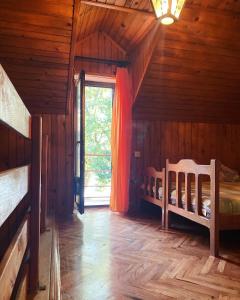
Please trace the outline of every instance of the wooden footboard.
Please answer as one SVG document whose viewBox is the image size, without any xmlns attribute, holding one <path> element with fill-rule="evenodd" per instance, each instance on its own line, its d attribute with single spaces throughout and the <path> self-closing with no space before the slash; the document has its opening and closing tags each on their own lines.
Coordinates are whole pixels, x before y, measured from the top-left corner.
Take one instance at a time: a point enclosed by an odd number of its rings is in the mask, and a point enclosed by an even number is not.
<svg viewBox="0 0 240 300">
<path fill-rule="evenodd" d="M 200 165 L 192 160 L 184 159 L 175 164 L 171 164 L 167 159 L 166 164 L 166 226 L 169 226 L 169 211 L 182 216 L 209 228 L 210 232 L 210 249 L 211 255 L 216 256 L 218 255 L 219 247 L 219 163 L 215 160 L 211 160 L 210 165 Z M 202 208 L 202 183 L 204 179 L 205 181 L 207 176 L 210 183 L 211 214 L 209 218 L 203 215 Z M 194 209 L 192 202 L 192 189 L 194 192 L 195 200 Z M 176 197 L 174 202 L 172 195 L 174 189 Z M 184 197 L 184 203 L 182 202 Z"/>
<path fill-rule="evenodd" d="M 141 193 L 142 197 L 144 200 L 154 204 L 161 207 L 162 209 L 162 225 L 165 226 L 165 170 L 163 167 L 162 171 L 157 171 L 155 168 L 151 167 L 147 167 L 145 171 L 143 177 L 143 183 L 141 187 Z"/>
</svg>

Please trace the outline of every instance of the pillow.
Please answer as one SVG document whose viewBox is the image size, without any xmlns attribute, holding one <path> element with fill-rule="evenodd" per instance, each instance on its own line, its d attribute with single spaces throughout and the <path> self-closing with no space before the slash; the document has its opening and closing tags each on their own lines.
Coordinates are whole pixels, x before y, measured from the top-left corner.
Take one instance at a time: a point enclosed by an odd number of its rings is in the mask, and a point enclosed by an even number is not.
<svg viewBox="0 0 240 300">
<path fill-rule="evenodd" d="M 221 164 L 219 177 L 220 181 L 231 182 L 235 182 L 240 180 L 240 177 L 237 171 L 230 168 L 222 164 Z"/>
</svg>

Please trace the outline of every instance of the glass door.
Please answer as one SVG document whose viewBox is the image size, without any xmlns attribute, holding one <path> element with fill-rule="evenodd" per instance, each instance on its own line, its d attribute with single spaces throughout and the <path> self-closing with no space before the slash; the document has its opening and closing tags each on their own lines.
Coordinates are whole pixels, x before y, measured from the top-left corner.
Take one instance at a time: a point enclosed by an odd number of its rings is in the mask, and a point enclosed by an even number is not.
<svg viewBox="0 0 240 300">
<path fill-rule="evenodd" d="M 110 200 L 111 182 L 111 133 L 112 111 L 112 105 L 114 89 L 112 85 L 109 85 L 91 82 L 86 82 L 85 91 L 85 171 L 84 192 L 85 206 L 109 205 Z"/>
</svg>

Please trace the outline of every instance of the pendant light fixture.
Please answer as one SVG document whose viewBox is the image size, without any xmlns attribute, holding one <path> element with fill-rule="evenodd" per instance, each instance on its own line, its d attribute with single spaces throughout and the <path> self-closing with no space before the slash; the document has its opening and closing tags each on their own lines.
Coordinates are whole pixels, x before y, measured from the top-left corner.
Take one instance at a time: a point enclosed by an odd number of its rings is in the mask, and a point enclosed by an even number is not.
<svg viewBox="0 0 240 300">
<path fill-rule="evenodd" d="M 185 2 L 185 0 L 150 0 L 152 4 L 156 17 L 159 19 L 162 24 L 166 25 L 170 25 L 172 24 L 179 19 L 180 14 L 182 9 Z"/>
</svg>

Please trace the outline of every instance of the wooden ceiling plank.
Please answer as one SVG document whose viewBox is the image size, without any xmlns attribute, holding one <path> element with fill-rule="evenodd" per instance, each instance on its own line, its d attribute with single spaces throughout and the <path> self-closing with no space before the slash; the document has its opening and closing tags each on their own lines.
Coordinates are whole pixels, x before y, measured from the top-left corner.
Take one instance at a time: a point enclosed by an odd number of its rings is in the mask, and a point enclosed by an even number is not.
<svg viewBox="0 0 240 300">
<path fill-rule="evenodd" d="M 10 22 L 28 25 L 32 25 L 45 27 L 50 27 L 68 30 L 71 31 L 72 22 L 71 18 L 52 16 L 41 15 L 32 13 L 27 13 L 19 11 L 14 11 L 13 13 L 13 10 L 7 9 L 2 8 L 1 10 L 0 8 L 0 19 L 6 21 L 6 22 Z"/>
<path fill-rule="evenodd" d="M 127 48 L 132 49 L 138 42 L 140 37 L 142 37 L 143 38 L 150 24 L 155 24 L 156 20 L 151 18 L 141 17 L 143 16 L 136 16 L 133 20 L 131 14 L 128 19 L 127 17 L 128 23 L 123 24 L 125 25 L 124 31 L 123 29 L 121 39 L 119 39 L 119 43 L 123 44 L 125 39 L 126 40 L 127 40 L 129 47 Z M 140 21 L 142 25 L 140 28 L 139 25 Z"/>
<path fill-rule="evenodd" d="M 51 3 L 51 1 L 46 2 L 42 1 L 37 3 L 37 5 L 34 1 L 24 0 L 19 1 L 15 0 L 9 0 L 5 1 L 1 1 L 0 4 L 0 8 L 3 9 L 3 8 L 8 9 L 15 11 L 20 11 L 28 13 L 33 13 L 61 17 L 66 17 L 71 18 L 72 16 L 72 8 L 71 1 L 63 3 Z"/>
<path fill-rule="evenodd" d="M 0 40 L 4 40 L 4 44 L 5 46 L 16 47 L 26 47 L 30 49 L 42 50 L 46 49 L 49 51 L 61 52 L 65 53 L 69 53 L 70 49 L 70 45 L 69 44 L 65 44 L 53 41 L 49 41 L 39 40 L 29 38 L 21 37 L 14 37 L 14 38 L 7 36 L 0 35 Z"/>
<path fill-rule="evenodd" d="M 23 38 L 27 38 L 39 40 L 48 41 L 52 41 L 61 43 L 65 44 L 69 44 L 70 42 L 70 36 L 53 35 L 48 33 L 48 32 L 43 33 L 35 32 L 28 31 L 22 30 L 17 29 L 13 31 L 12 29 L 4 28 L 0 27 L 0 35 L 4 38 L 5 35 L 7 38 L 12 37 Z"/>
<path fill-rule="evenodd" d="M 33 75 L 33 74 L 49 76 L 49 77 L 53 76 L 66 78 L 68 76 L 68 72 L 67 68 L 63 69 L 58 69 L 52 68 L 54 69 L 49 68 L 48 64 L 47 64 L 44 66 L 36 68 L 37 67 L 26 65 L 22 65 L 4 64 L 5 67 L 6 65 L 6 69 L 15 72 L 20 72 Z"/>
<path fill-rule="evenodd" d="M 130 44 L 131 42 L 124 33 L 126 32 L 127 23 L 129 22 L 129 16 L 126 16 L 126 14 L 124 19 L 123 17 L 124 13 L 115 11 L 113 12 L 112 13 L 113 17 L 112 20 L 113 21 L 111 26 L 110 23 L 105 24 L 105 28 L 103 30 L 112 37 L 114 38 L 117 43 L 121 44 L 125 50 L 126 44 Z"/>
<path fill-rule="evenodd" d="M 146 35 L 150 33 L 150 32 L 154 27 L 155 22 L 156 24 L 156 20 L 152 19 L 152 20 L 148 18 L 142 25 L 141 28 L 141 30 L 137 30 L 137 32 L 133 32 L 134 36 L 134 40 L 129 47 L 129 52 L 131 52 L 133 51 L 135 47 L 137 47 Z"/>
<path fill-rule="evenodd" d="M 192 107 L 193 109 L 195 105 L 200 105 L 204 107 L 206 108 L 204 109 L 211 109 L 211 113 L 213 113 L 214 109 L 214 105 L 220 107 L 220 106 L 225 107 L 226 107 L 226 102 L 222 101 L 218 101 L 220 102 L 213 100 L 216 98 L 210 98 L 210 96 L 208 101 L 204 101 L 204 99 L 203 98 L 191 97 L 191 96 L 179 98 L 179 101 L 174 101 L 174 99 L 178 99 L 178 95 L 170 95 L 165 97 L 164 93 L 160 98 L 154 98 L 147 102 L 143 100 L 145 99 L 141 97 L 139 101 L 138 99 L 138 105 L 144 105 L 147 107 L 148 105 L 153 107 L 158 107 L 158 105 L 166 105 L 167 108 L 169 104 L 169 110 L 170 108 L 170 102 L 174 105 L 181 105 L 182 107 L 187 106 L 191 109 Z M 238 107 L 238 111 L 240 107 L 239 104 L 236 100 L 236 98 L 234 99 L 233 100 L 230 96 L 229 100 L 232 100 L 231 105 L 229 105 L 229 109 L 232 109 L 234 112 Z"/>
<path fill-rule="evenodd" d="M 178 60 L 182 62 L 183 61 L 187 63 L 190 63 L 195 64 L 195 63 L 204 65 L 209 64 L 214 64 L 214 67 L 218 68 L 225 67 L 229 68 L 238 69 L 239 58 L 235 57 L 221 55 L 214 53 L 216 54 L 210 53 L 208 51 L 207 55 L 208 59 L 206 61 L 205 53 L 202 54 L 202 53 L 190 50 L 182 49 L 175 49 L 168 46 L 163 47 L 161 49 L 157 49 L 153 58 L 153 61 L 156 62 L 162 57 L 167 57 L 169 58 Z"/>
<path fill-rule="evenodd" d="M 85 0 L 81 0 L 81 3 L 92 6 L 101 7 L 101 8 L 110 9 L 117 11 L 119 11 L 132 14 L 132 13 L 137 14 L 139 14 L 150 17 L 151 18 L 155 18 L 154 14 L 151 12 L 140 10 L 132 8 L 124 7 L 126 6 L 114 5 L 106 4 L 98 2 Z"/>
<path fill-rule="evenodd" d="M 62 92 L 66 92 L 67 90 L 67 84 L 46 81 L 40 80 L 42 81 L 34 80 L 28 80 L 20 78 L 16 78 L 18 79 L 14 79 L 13 82 L 17 87 L 18 85 L 18 90 L 25 89 L 33 89 L 33 88 L 37 90 L 39 89 L 46 90 L 57 90 Z"/>
<path fill-rule="evenodd" d="M 189 38 L 184 40 L 180 39 L 173 35 L 167 35 L 164 40 L 159 40 L 158 45 L 158 49 L 160 50 L 162 49 L 169 48 L 177 50 L 185 50 L 194 55 L 198 54 L 204 56 L 202 57 L 207 57 L 209 53 L 211 55 L 220 56 L 231 57 L 240 58 L 240 53 L 238 49 L 232 48 L 226 49 L 228 48 L 222 48 L 218 47 L 217 52 L 216 54 L 216 47 L 218 46 L 212 46 L 206 43 L 204 44 L 195 42 L 190 39 Z"/>
<path fill-rule="evenodd" d="M 63 102 L 66 97 L 66 89 L 65 91 L 56 89 L 46 88 L 43 89 L 41 85 L 40 85 L 37 87 L 29 87 L 29 85 L 27 85 L 27 89 L 25 85 L 21 86 L 18 86 L 18 92 L 22 95 L 28 96 L 26 95 L 33 96 L 39 96 L 44 97 L 44 99 L 52 98 L 54 97 L 59 100 L 56 102 Z"/>
<path fill-rule="evenodd" d="M 157 84 L 156 83 L 152 84 L 150 84 L 144 83 L 145 87 L 144 91 L 142 91 L 140 95 L 143 96 L 143 95 L 147 97 L 149 94 L 149 97 L 157 96 L 159 94 L 164 95 L 164 93 L 171 95 L 174 93 L 179 94 L 180 97 L 186 95 L 186 94 L 190 94 L 193 96 L 201 96 L 207 99 L 207 95 L 212 96 L 216 95 L 215 96 L 216 99 L 221 98 L 226 99 L 229 95 L 229 99 L 232 96 L 239 97 L 240 95 L 239 91 L 236 90 L 231 87 L 222 87 L 220 83 L 219 86 L 215 86 L 214 88 L 209 88 L 209 86 L 205 86 L 200 83 L 197 89 L 197 85 L 196 83 L 195 87 L 189 88 L 190 84 L 186 85 L 182 84 L 182 88 L 179 83 L 177 87 L 175 82 L 175 86 L 167 85 L 163 85 L 160 83 L 157 89 L 153 87 Z"/>
<path fill-rule="evenodd" d="M 50 58 L 54 60 L 55 57 L 58 61 L 60 58 L 62 62 L 65 62 L 67 58 L 69 61 L 69 53 L 65 53 L 53 51 L 50 51 L 46 49 L 43 50 L 39 49 L 34 49 L 34 51 L 31 49 L 24 47 L 24 45 L 21 46 L 23 47 L 18 47 L 16 46 L 14 47 L 3 44 L 5 45 L 2 45 L 0 43 L 0 49 L 1 57 L 5 57 L 3 53 L 7 52 L 8 53 L 16 53 L 16 56 L 21 56 L 21 54 L 26 55 L 38 58 L 45 57 L 50 59 Z"/>
<path fill-rule="evenodd" d="M 14 58 L 2 57 L 1 60 L 3 63 L 8 64 L 8 65 L 12 63 L 16 66 L 20 66 L 23 68 L 27 65 L 28 67 L 37 68 L 47 68 L 47 66 L 49 70 L 54 70 L 52 69 L 59 70 L 63 70 L 67 71 L 68 69 L 68 64 L 56 63 L 55 63 L 51 61 L 50 65 L 48 62 L 44 61 L 32 61 L 32 59 L 26 60 L 28 59 L 23 59 L 23 57 L 19 56 L 19 59 L 16 55 Z"/>
<path fill-rule="evenodd" d="M 154 78 L 149 78 L 148 80 L 148 73 L 143 83 L 145 87 L 145 88 L 150 87 L 155 89 L 160 92 L 158 88 L 158 82 L 162 79 L 166 80 L 171 81 L 175 84 L 176 87 L 181 87 L 181 85 L 185 83 L 186 84 L 190 86 L 192 84 L 199 84 L 199 90 L 201 86 L 217 86 L 219 87 L 236 89 L 237 86 L 239 81 L 237 81 L 230 83 L 223 79 L 224 80 L 218 80 L 210 78 L 208 78 L 207 82 L 205 77 L 199 78 L 194 78 L 191 76 L 185 76 L 184 74 L 170 73 L 164 73 L 160 74 Z"/>
<path fill-rule="evenodd" d="M 130 56 L 131 65 L 130 66 L 130 72 L 132 80 L 133 98 L 134 102 L 139 92 L 140 88 L 148 67 L 152 56 L 159 38 L 159 23 L 156 23 L 154 28 L 149 35 L 145 37 L 137 49 Z"/>
<path fill-rule="evenodd" d="M 235 79 L 240 80 L 240 72 L 231 72 L 227 70 L 221 72 L 217 71 L 214 70 L 214 66 L 211 70 L 211 68 L 200 68 L 193 66 L 185 66 L 177 64 L 178 65 L 173 65 L 169 64 L 166 60 L 160 64 L 156 63 L 158 64 L 152 63 L 151 66 L 151 72 L 156 74 L 158 75 L 160 71 L 163 75 L 165 72 L 170 73 L 179 73 L 181 74 L 193 76 L 197 78 L 202 78 L 200 77 L 209 78 L 223 79 L 225 80 L 229 79 L 230 80 L 234 77 Z"/>
<path fill-rule="evenodd" d="M 73 0 L 39 0 L 38 3 L 31 3 L 27 0 L 18 1 L 14 0 L 10 0 L 0 3 L 0 58 L 8 74 L 22 98 L 28 106 L 31 112 L 44 113 L 60 113 L 62 114 L 66 112 L 67 86 L 69 72 L 70 44 L 72 33 L 72 24 Z"/>
<path fill-rule="evenodd" d="M 39 55 L 28 54 L 16 52 L 16 47 L 15 49 L 11 48 L 10 49 L 8 48 L 10 51 L 4 48 L 4 51 L 1 50 L 2 48 L 0 47 L 0 51 L 1 55 L 0 56 L 1 60 L 3 60 L 7 61 L 8 59 L 15 60 L 20 60 L 24 63 L 26 64 L 28 63 L 32 64 L 45 63 L 49 63 L 50 67 L 53 66 L 57 66 L 55 67 L 59 68 L 59 66 L 63 66 L 63 68 L 67 67 L 69 62 L 69 59 L 64 57 L 65 56 L 58 57 L 54 57 Z M 15 52 L 10 52 L 13 51 Z"/>
<path fill-rule="evenodd" d="M 42 81 L 46 81 L 56 83 L 63 84 L 67 82 L 66 77 L 67 76 L 61 76 L 47 75 L 43 73 L 25 73 L 24 70 L 20 69 L 13 69 L 13 70 L 9 67 L 7 65 L 6 69 L 8 73 L 12 80 L 13 81 L 16 79 L 20 78 L 26 80 L 36 80 L 40 82 Z"/>
<path fill-rule="evenodd" d="M 28 24 L 28 25 L 17 22 L 11 22 L 4 20 L 0 19 L 0 28 L 2 29 L 6 28 L 5 29 L 16 31 L 14 30 L 21 30 L 24 32 L 30 32 L 47 34 L 60 36 L 69 37 L 71 36 L 71 32 L 69 29 L 67 30 L 63 28 L 57 28 L 51 27 L 49 26 L 48 28 L 38 25 Z"/>
</svg>

